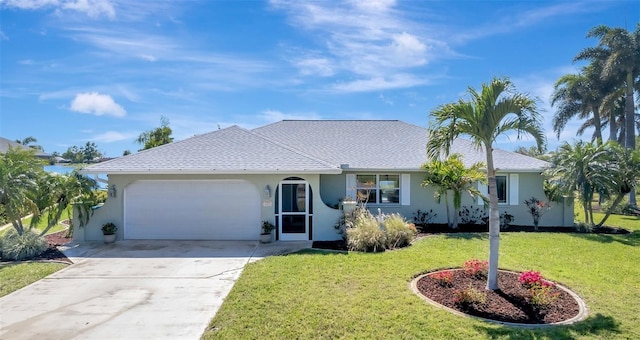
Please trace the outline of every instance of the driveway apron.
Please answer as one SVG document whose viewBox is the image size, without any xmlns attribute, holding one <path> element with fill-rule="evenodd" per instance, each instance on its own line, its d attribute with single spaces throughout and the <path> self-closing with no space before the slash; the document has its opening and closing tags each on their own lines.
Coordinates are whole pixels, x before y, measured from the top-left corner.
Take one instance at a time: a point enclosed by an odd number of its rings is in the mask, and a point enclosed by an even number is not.
<svg viewBox="0 0 640 340">
<path fill-rule="evenodd" d="M 259 248 L 256 241 L 120 241 L 112 245 L 84 244 L 70 251 L 83 255 L 76 257 L 68 255 L 76 263 L 50 276 L 0 299 L 0 339 L 198 339 L 232 287 L 243 269 Z"/>
</svg>

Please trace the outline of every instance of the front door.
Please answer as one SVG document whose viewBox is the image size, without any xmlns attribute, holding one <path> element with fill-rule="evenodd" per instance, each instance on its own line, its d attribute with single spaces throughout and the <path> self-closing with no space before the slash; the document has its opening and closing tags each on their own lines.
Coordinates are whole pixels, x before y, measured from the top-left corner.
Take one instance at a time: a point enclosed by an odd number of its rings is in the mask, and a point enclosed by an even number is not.
<svg viewBox="0 0 640 340">
<path fill-rule="evenodd" d="M 285 180 L 280 183 L 278 202 L 280 202 L 279 207 L 279 230 L 280 240 L 286 241 L 291 240 L 309 240 L 309 214 L 310 210 L 309 203 L 309 186 L 307 182 L 303 180 Z"/>
</svg>

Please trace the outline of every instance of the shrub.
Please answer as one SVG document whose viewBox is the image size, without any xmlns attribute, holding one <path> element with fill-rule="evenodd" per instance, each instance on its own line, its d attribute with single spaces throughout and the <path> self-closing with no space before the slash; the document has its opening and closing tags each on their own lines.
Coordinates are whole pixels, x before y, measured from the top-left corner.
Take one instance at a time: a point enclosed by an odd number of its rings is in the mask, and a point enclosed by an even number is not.
<svg viewBox="0 0 640 340">
<path fill-rule="evenodd" d="M 464 307 L 471 307 L 475 305 L 482 304 L 486 303 L 487 297 L 485 292 L 482 292 L 470 285 L 467 288 L 459 290 L 454 290 L 454 302 Z"/>
<path fill-rule="evenodd" d="M 591 233 L 593 230 L 593 225 L 588 223 L 580 222 L 576 222 L 575 224 L 574 222 L 574 227 L 577 233 Z"/>
<path fill-rule="evenodd" d="M 464 206 L 459 210 L 460 224 L 484 224 L 488 223 L 488 219 L 487 212 L 482 208 L 477 208 Z"/>
<path fill-rule="evenodd" d="M 349 250 L 355 251 L 376 252 L 385 250 L 386 241 L 385 232 L 381 229 L 377 219 L 366 209 L 362 209 L 357 212 L 353 221 L 354 227 L 346 227 L 346 239 Z"/>
<path fill-rule="evenodd" d="M 453 272 L 451 271 L 441 271 L 431 275 L 431 277 L 438 281 L 438 283 L 442 286 L 448 287 L 452 285 L 451 284 L 453 280 Z"/>
<path fill-rule="evenodd" d="M 510 225 L 513 221 L 514 220 L 514 216 L 505 211 L 506 212 L 501 213 L 499 217 L 500 219 L 500 228 L 501 230 L 505 230 L 509 228 L 512 225 Z"/>
<path fill-rule="evenodd" d="M 15 230 L 11 230 L 6 233 L 2 241 L 2 258 L 12 260 L 22 260 L 32 258 L 42 253 L 47 250 L 48 245 L 43 238 L 31 231 L 24 231 L 22 235 L 18 234 Z"/>
<path fill-rule="evenodd" d="M 551 209 L 549 202 L 541 201 L 534 197 L 531 197 L 530 199 L 523 201 L 527 207 L 527 212 L 532 216 L 535 230 L 538 230 L 539 220 L 547 211 Z"/>
<path fill-rule="evenodd" d="M 543 281 L 543 283 L 539 285 L 535 285 L 528 289 L 531 295 L 530 299 L 530 303 L 536 307 L 541 308 L 549 305 L 557 300 L 559 293 L 551 293 L 551 290 L 554 285 L 553 283 L 547 281 Z"/>
<path fill-rule="evenodd" d="M 540 273 L 535 271 L 529 271 L 521 273 L 518 279 L 521 284 L 528 289 L 530 295 L 529 300 L 531 304 L 538 308 L 546 306 L 554 302 L 558 297 L 560 293 L 551 293 L 552 288 L 555 284 L 544 279 Z"/>
<path fill-rule="evenodd" d="M 395 213 L 385 216 L 383 223 L 386 233 L 386 244 L 387 248 L 396 248 L 408 246 L 414 239 L 417 232 L 414 225 L 408 223 L 400 214 Z"/>
<path fill-rule="evenodd" d="M 437 218 L 437 213 L 434 213 L 432 209 L 428 211 L 423 211 L 419 209 L 417 211 L 413 213 L 413 220 L 415 224 L 420 226 L 424 226 L 431 222 L 436 216 Z"/>
<path fill-rule="evenodd" d="M 483 261 L 476 259 L 472 259 L 465 262 L 463 266 L 464 273 L 468 275 L 477 278 L 483 278 L 487 276 L 488 270 L 488 261 Z"/>
</svg>

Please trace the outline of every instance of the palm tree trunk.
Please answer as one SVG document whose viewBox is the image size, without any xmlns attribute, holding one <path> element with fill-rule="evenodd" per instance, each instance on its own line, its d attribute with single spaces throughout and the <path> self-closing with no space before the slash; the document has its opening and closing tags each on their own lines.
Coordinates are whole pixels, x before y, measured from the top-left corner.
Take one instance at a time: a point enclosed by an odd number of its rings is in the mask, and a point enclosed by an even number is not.
<svg viewBox="0 0 640 340">
<path fill-rule="evenodd" d="M 597 227 L 601 227 L 606 221 L 609 218 L 613 211 L 619 204 L 623 199 L 624 198 L 624 194 L 620 195 L 617 195 L 614 201 L 606 212 L 605 216 L 603 218 L 596 226 Z"/>
<path fill-rule="evenodd" d="M 445 202 L 447 218 L 447 227 L 451 228 L 452 227 L 450 215 L 450 210 L 448 198 L 448 194 L 449 193 L 445 192 Z"/>
<path fill-rule="evenodd" d="M 618 127 L 617 127 L 615 110 L 611 107 L 609 114 L 609 141 L 616 141 L 617 139 Z"/>
<path fill-rule="evenodd" d="M 593 123 L 594 121 L 594 130 L 595 128 L 594 135 L 595 139 L 598 146 L 602 145 L 602 128 L 600 114 L 598 106 L 594 105 L 592 109 L 594 118 Z"/>
<path fill-rule="evenodd" d="M 489 211 L 489 239 L 490 243 L 489 256 L 489 267 L 486 290 L 494 290 L 498 289 L 497 273 L 498 269 L 500 232 L 497 188 L 495 172 L 493 161 L 491 145 L 485 145 L 487 161 L 487 171 L 489 191 L 489 198 L 490 202 Z"/>
<path fill-rule="evenodd" d="M 628 68 L 626 78 L 626 87 L 625 110 L 625 116 L 626 136 L 625 145 L 627 149 L 634 150 L 636 146 L 635 143 L 635 126 L 634 117 L 635 113 L 634 106 L 634 83 L 633 70 Z M 629 195 L 629 204 L 634 207 L 637 206 L 636 197 L 636 191 L 632 189 Z"/>
<path fill-rule="evenodd" d="M 454 212 L 452 225 L 452 229 L 456 229 L 458 228 L 459 218 L 459 214 L 460 208 L 454 208 Z"/>
</svg>

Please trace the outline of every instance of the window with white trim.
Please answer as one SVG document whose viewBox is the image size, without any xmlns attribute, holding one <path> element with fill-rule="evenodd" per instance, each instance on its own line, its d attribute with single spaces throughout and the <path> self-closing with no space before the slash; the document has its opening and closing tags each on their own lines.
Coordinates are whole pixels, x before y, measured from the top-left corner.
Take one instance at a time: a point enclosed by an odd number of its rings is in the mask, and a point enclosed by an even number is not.
<svg viewBox="0 0 640 340">
<path fill-rule="evenodd" d="M 360 175 L 356 175 L 356 187 L 358 198 L 370 204 L 400 204 L 400 175 L 396 174 L 364 174 Z"/>
<path fill-rule="evenodd" d="M 496 182 L 498 198 L 498 203 L 507 203 L 507 176 L 503 176 L 500 175 L 496 176 Z"/>
</svg>

